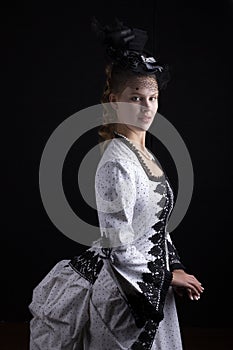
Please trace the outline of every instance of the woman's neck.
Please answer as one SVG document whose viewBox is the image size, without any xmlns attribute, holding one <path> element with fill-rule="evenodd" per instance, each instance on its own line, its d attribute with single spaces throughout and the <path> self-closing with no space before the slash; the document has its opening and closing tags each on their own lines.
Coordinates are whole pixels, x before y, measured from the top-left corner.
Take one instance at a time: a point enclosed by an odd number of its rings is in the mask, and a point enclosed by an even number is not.
<svg viewBox="0 0 233 350">
<path fill-rule="evenodd" d="M 116 132 L 122 135 L 123 135 L 131 141 L 140 149 L 143 151 L 147 150 L 146 149 L 145 144 L 146 131 L 142 130 L 135 130 L 131 129 L 128 125 L 123 125 L 122 127 L 119 123 L 119 125 L 117 125 Z"/>
</svg>

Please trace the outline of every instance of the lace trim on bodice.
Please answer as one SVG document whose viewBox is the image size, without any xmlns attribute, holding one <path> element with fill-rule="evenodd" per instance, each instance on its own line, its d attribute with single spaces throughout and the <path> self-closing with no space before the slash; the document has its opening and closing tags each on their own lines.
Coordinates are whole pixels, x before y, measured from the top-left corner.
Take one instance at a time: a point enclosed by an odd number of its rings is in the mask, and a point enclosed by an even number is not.
<svg viewBox="0 0 233 350">
<path fill-rule="evenodd" d="M 170 213 L 173 202 L 170 191 L 167 190 L 166 202 L 160 217 L 160 221 L 153 226 L 156 233 L 149 238 L 153 244 L 153 248 L 148 252 L 156 258 L 152 261 L 148 262 L 147 266 L 150 272 L 151 273 L 143 273 L 142 276 L 143 281 L 137 282 L 144 295 L 157 313 L 154 314 L 155 318 L 153 316 L 153 312 L 149 311 L 150 314 L 144 316 L 144 322 L 146 317 L 147 319 L 144 323 L 144 327 L 137 340 L 130 349 L 135 350 L 150 350 L 152 346 L 159 323 L 163 318 L 163 310 L 166 294 L 170 284 L 172 276 L 170 272 L 166 270 L 165 229 L 167 220 Z M 150 315 L 152 318 L 148 320 Z M 130 296 L 128 296 L 129 300 Z"/>
<path fill-rule="evenodd" d="M 137 157 L 142 167 L 146 173 L 148 177 L 151 181 L 160 181 L 164 179 L 165 178 L 165 174 L 163 172 L 163 174 L 159 176 L 155 176 L 145 162 L 141 155 L 139 151 L 135 146 L 128 138 L 121 134 L 114 132 L 116 137 L 116 138 L 120 138 L 122 142 L 128 146 L 134 153 Z M 157 163 L 154 157 L 154 161 L 157 165 Z M 153 155 L 151 152 L 150 153 Z"/>
</svg>

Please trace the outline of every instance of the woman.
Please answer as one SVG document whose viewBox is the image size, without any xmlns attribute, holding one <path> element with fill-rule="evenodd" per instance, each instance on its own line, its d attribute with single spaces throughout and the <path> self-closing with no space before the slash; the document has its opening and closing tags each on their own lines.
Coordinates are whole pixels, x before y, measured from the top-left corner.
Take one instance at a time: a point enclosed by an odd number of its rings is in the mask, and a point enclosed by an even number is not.
<svg viewBox="0 0 233 350">
<path fill-rule="evenodd" d="M 108 349 L 181 350 L 182 346 L 173 290 L 180 294 L 186 291 L 190 299 L 198 300 L 203 290 L 201 283 L 194 276 L 187 273 L 182 263 L 167 231 L 167 223 L 173 207 L 173 193 L 167 177 L 153 155 L 145 146 L 146 133 L 152 122 L 157 111 L 159 90 L 164 83 L 165 69 L 157 65 L 155 59 L 145 52 L 144 45 L 147 38 L 146 32 L 125 27 L 121 22 L 117 21 L 112 27 L 100 27 L 97 21 L 94 24 L 105 44 L 108 57 L 106 85 L 102 99 L 104 109 L 102 126 L 99 130 L 102 154 L 95 176 L 95 191 L 101 238 L 82 254 L 69 261 L 63 260 L 57 264 L 33 291 L 33 298 L 29 308 L 33 316 L 30 325 L 31 330 L 30 349 L 56 350 L 61 349 L 110 350 Z"/>
</svg>

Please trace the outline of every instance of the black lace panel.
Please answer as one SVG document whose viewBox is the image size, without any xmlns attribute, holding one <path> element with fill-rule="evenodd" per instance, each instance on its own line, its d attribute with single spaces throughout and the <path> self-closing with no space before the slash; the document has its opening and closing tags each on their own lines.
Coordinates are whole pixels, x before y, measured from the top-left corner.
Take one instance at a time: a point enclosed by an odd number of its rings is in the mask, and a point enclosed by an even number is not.
<svg viewBox="0 0 233 350">
<path fill-rule="evenodd" d="M 140 292 L 123 276 L 113 267 L 113 271 L 117 281 L 119 285 L 125 296 L 128 305 L 134 317 L 136 326 L 140 328 L 144 327 L 147 321 L 151 319 L 155 321 L 160 321 L 162 317 L 156 309 L 157 308 L 153 307 L 145 294 Z"/>
<path fill-rule="evenodd" d="M 155 233 L 149 238 L 153 244 L 153 246 L 149 252 L 154 257 L 153 261 L 149 261 L 147 264 L 150 273 L 143 273 L 142 276 L 143 281 L 138 282 L 139 287 L 150 302 L 153 307 L 159 312 L 161 317 L 163 317 L 162 310 L 163 309 L 164 297 L 170 284 L 171 278 L 171 272 L 166 269 L 166 239 L 165 230 L 166 222 L 171 203 L 170 199 L 168 195 L 165 196 L 166 200 L 160 219 L 160 221 L 153 226 Z"/>
<path fill-rule="evenodd" d="M 99 254 L 94 251 L 87 250 L 85 252 L 78 256 L 73 257 L 69 264 L 73 269 L 92 284 L 96 281 L 101 270 L 103 265 L 103 261 L 100 257 Z"/>
<path fill-rule="evenodd" d="M 173 271 L 175 269 L 184 269 L 185 271 L 185 266 L 180 262 L 180 258 L 176 249 L 175 246 L 168 241 L 167 242 L 168 249 L 169 255 L 169 263 L 171 271 Z"/>
<path fill-rule="evenodd" d="M 136 342 L 131 346 L 131 350 L 150 350 L 153 344 L 154 339 L 159 323 L 152 320 L 149 320 L 144 327 L 144 328 L 140 334 Z"/>
<path fill-rule="evenodd" d="M 143 293 L 145 300 L 143 308 L 145 312 L 144 316 L 141 320 L 144 324 L 144 328 L 136 342 L 132 345 L 132 350 L 147 350 L 151 349 L 153 342 L 159 323 L 164 318 L 163 311 L 166 295 L 172 279 L 172 273 L 166 269 L 166 238 L 165 229 L 167 220 L 172 208 L 172 199 L 169 190 L 167 189 L 164 206 L 160 217 L 160 221 L 153 226 L 155 233 L 149 238 L 153 244 L 152 249 L 148 252 L 155 257 L 153 261 L 148 262 L 147 266 L 150 272 L 151 273 L 142 273 L 142 279 L 144 280 L 138 282 L 138 284 Z M 142 308 L 143 300 L 141 300 L 139 307 Z M 130 299 L 130 295 L 126 297 Z M 149 303 L 150 307 L 146 304 Z"/>
</svg>

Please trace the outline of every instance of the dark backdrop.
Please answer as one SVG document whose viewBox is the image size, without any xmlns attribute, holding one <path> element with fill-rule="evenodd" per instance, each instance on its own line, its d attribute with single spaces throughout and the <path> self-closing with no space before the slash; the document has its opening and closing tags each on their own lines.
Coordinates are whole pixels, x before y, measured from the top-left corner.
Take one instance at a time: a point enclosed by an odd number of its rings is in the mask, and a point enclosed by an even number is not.
<svg viewBox="0 0 233 350">
<path fill-rule="evenodd" d="M 51 134 L 61 122 L 79 110 L 99 103 L 104 83 L 104 65 L 102 49 L 90 29 L 90 22 L 93 14 L 103 23 L 110 23 L 116 16 L 128 25 L 147 30 L 149 35 L 148 46 L 161 61 L 169 64 L 172 78 L 166 90 L 161 93 L 158 111 L 171 122 L 181 135 L 190 153 L 194 170 L 194 190 L 191 204 L 182 222 L 172 233 L 173 240 L 189 272 L 193 272 L 203 283 L 206 291 L 200 301 L 177 300 L 181 322 L 185 325 L 209 327 L 232 327 L 231 307 L 232 249 L 231 212 L 232 208 L 231 136 L 232 100 L 232 32 L 233 10 L 232 1 L 211 2 L 205 1 L 186 2 L 161 0 L 143 2 L 136 1 L 99 1 L 94 5 L 75 2 L 66 2 L 52 7 L 41 3 L 15 8 L 9 6 L 3 10 L 4 34 L 2 45 L 4 55 L 3 70 L 6 108 L 2 109 L 4 125 L 2 130 L 3 150 L 3 162 L 2 201 L 3 207 L 1 241 L 2 260 L 1 289 L 3 293 L 0 320 L 5 321 L 29 321 L 31 316 L 27 307 L 31 300 L 32 290 L 58 260 L 67 259 L 87 248 L 64 236 L 52 223 L 46 213 L 40 197 L 38 179 L 40 158 L 46 142 Z M 77 166 L 85 154 L 97 141 L 96 130 L 92 130 L 72 146 L 64 166 L 64 187 L 68 198 L 74 210 L 87 221 L 96 223 L 96 213 L 83 202 L 77 187 Z M 163 165 L 175 190 L 177 190 L 177 177 L 175 167 L 165 147 L 148 134 L 147 142 Z"/>
</svg>

